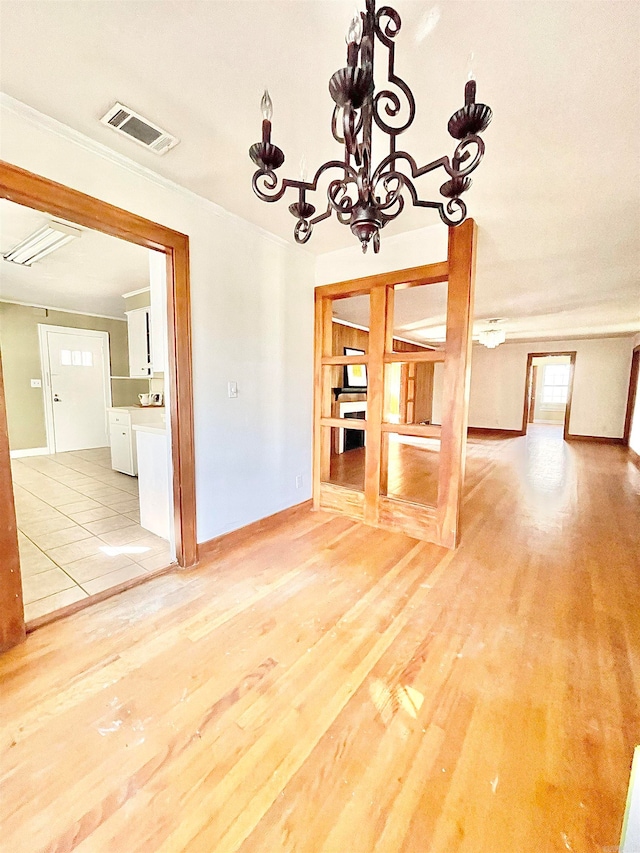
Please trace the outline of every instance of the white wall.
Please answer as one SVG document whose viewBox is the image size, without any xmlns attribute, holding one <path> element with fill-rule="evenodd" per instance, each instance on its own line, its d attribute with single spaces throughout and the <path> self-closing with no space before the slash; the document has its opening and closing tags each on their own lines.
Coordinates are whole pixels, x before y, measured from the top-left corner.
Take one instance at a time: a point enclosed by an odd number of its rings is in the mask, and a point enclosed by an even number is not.
<svg viewBox="0 0 640 853">
<path fill-rule="evenodd" d="M 527 359 L 528 352 L 576 351 L 576 358 L 572 404 L 569 428 L 570 434 L 620 438 L 623 434 L 632 350 L 632 336 L 616 338 L 597 338 L 585 340 L 506 343 L 492 350 L 477 344 L 473 346 L 469 419 L 469 426 L 520 430 L 522 425 Z"/>
<path fill-rule="evenodd" d="M 448 229 L 442 222 L 431 226 L 392 236 L 382 233 L 384 247 L 378 255 L 374 254 L 372 245 L 364 255 L 354 237 L 354 244 L 344 249 L 322 254 L 317 257 L 316 268 L 316 286 L 320 285 L 429 264 L 447 260 Z"/>
<path fill-rule="evenodd" d="M 124 208 L 189 235 L 191 252 L 196 478 L 199 542 L 246 524 L 308 498 L 311 484 L 313 308 L 314 258 L 304 250 L 278 240 L 211 203 L 164 181 L 50 120 L 16 106 L 4 98 L 0 108 L 0 155 L 4 160 Z M 227 398 L 227 381 L 238 381 L 239 398 Z M 295 489 L 295 475 L 303 474 L 304 488 Z M 251 168 L 247 169 L 246 188 L 249 193 Z"/>
</svg>

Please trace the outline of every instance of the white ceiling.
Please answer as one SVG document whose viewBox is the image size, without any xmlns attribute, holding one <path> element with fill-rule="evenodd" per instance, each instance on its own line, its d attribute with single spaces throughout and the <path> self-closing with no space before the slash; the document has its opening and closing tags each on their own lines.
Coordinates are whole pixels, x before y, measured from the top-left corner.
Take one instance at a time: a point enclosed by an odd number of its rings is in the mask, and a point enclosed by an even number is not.
<svg viewBox="0 0 640 853">
<path fill-rule="evenodd" d="M 473 51 L 479 98 L 491 104 L 495 117 L 485 136 L 487 152 L 466 198 L 480 229 L 477 294 L 482 316 L 526 318 L 542 332 L 592 333 L 640 329 L 640 4 L 636 2 L 454 1 L 395 0 L 404 24 L 397 41 L 396 70 L 413 88 L 417 104 L 416 122 L 400 141 L 421 163 L 454 151 L 446 130 L 447 118 L 461 103 L 469 53 Z M 6 93 L 259 225 L 291 240 L 292 220 L 285 200 L 270 206 L 259 201 L 251 191 L 252 166 L 246 150 L 260 136 L 259 98 L 267 84 L 274 100 L 273 137 L 288 157 L 282 172 L 296 178 L 302 153 L 311 169 L 340 153 L 328 130 L 332 104 L 327 87 L 329 77 L 345 60 L 344 32 L 353 12 L 353 0 L 195 2 L 191 0 L 68 0 L 1 0 L 0 85 Z M 118 99 L 181 138 L 181 143 L 164 157 L 156 156 L 101 125 L 97 119 Z M 318 225 L 307 249 L 323 253 L 353 244 L 349 230 L 334 220 Z M 410 209 L 382 234 L 397 233 L 438 222 L 434 211 Z M 425 181 L 425 194 L 437 193 L 441 178 Z M 424 21 L 440 19 L 425 37 Z"/>
<path fill-rule="evenodd" d="M 81 235 L 29 267 L 23 266 L 0 259 L 0 299 L 50 307 L 123 318 L 125 305 L 121 294 L 149 286 L 149 253 L 145 248 L 90 229 L 82 229 Z M 24 207 L 4 199 L 0 199 L 0 256 L 50 221 L 46 214 Z"/>
</svg>

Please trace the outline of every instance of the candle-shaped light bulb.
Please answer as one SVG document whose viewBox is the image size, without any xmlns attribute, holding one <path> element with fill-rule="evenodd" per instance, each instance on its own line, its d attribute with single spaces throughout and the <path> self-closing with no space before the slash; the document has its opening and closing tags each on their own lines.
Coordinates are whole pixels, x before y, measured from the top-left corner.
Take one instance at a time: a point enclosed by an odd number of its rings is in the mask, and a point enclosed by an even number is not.
<svg viewBox="0 0 640 853">
<path fill-rule="evenodd" d="M 469 81 L 475 79 L 474 68 L 473 69 L 475 55 L 474 52 L 470 52 L 468 56 L 467 63 L 467 71 L 468 69 L 467 80 Z"/>
<path fill-rule="evenodd" d="M 355 44 L 359 45 L 362 38 L 363 31 L 362 18 L 359 12 L 356 10 L 347 32 L 346 40 L 348 44 Z"/>
<path fill-rule="evenodd" d="M 267 89 L 265 89 L 261 101 L 261 107 L 262 115 L 264 120 L 271 121 L 273 113 L 273 104 L 271 98 Z"/>
<path fill-rule="evenodd" d="M 300 161 L 300 179 L 303 183 L 307 181 L 308 173 L 306 159 L 303 154 Z"/>
</svg>

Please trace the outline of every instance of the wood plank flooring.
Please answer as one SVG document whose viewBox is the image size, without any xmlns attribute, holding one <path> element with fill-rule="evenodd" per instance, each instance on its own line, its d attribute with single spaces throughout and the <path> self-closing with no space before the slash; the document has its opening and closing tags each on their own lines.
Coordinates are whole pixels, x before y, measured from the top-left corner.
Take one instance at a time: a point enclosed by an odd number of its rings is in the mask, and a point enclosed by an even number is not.
<svg viewBox="0 0 640 853">
<path fill-rule="evenodd" d="M 518 440 L 470 440 L 462 542 L 456 553 L 325 513 L 300 512 L 292 521 L 240 545 L 191 572 L 167 575 L 33 633 L 25 644 L 0 657 L 0 849 L 12 853 L 77 850 L 83 853 L 233 853 L 371 853 L 602 853 L 618 846 L 633 747 L 640 739 L 640 537 L 640 473 L 619 446 L 568 444 L 544 431 Z"/>
</svg>

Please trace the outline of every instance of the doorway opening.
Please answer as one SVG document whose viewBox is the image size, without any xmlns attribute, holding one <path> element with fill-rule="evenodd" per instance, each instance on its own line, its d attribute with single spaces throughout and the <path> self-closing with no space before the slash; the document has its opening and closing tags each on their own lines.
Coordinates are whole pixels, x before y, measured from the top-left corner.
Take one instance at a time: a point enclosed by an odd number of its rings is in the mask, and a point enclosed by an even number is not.
<svg viewBox="0 0 640 853">
<path fill-rule="evenodd" d="M 548 352 L 546 353 L 528 353 L 527 374 L 522 433 L 526 434 L 543 431 L 551 433 L 555 432 L 564 439 L 568 438 L 576 352 Z"/>
<path fill-rule="evenodd" d="M 6 163 L 0 163 L 0 201 L 27 216 L 72 224 L 80 246 L 88 250 L 92 242 L 113 238 L 123 252 L 139 255 L 145 286 L 140 288 L 128 273 L 104 297 L 112 300 L 107 306 L 82 306 L 82 299 L 99 298 L 94 279 L 115 275 L 120 250 L 110 249 L 105 263 L 91 262 L 75 293 L 69 280 L 59 298 L 76 302 L 51 306 L 49 290 L 40 298 L 33 290 L 37 278 L 16 267 L 20 292 L 2 306 L 13 318 L 4 324 L 3 357 L 14 351 L 13 370 L 6 359 L 4 379 L 0 368 L 0 498 L 6 510 L 0 536 L 0 652 L 20 642 L 28 630 L 140 582 L 174 560 L 185 568 L 197 563 L 194 473 L 188 249 L 187 236 Z M 51 572 L 51 582 L 71 584 L 76 599 L 46 611 L 25 613 L 24 580 Z M 141 470 L 145 464 L 154 493 L 149 519 L 144 519 Z M 19 528 L 16 508 L 31 528 L 32 539 Z M 159 547 L 154 564 L 141 565 L 151 552 L 150 540 Z M 109 562 L 109 584 L 93 574 Z M 46 252 L 30 259 L 31 264 L 47 255 L 61 260 L 66 244 L 60 253 Z M 115 562 L 126 562 L 123 573 L 137 577 L 115 577 Z M 154 530 L 162 504 L 163 531 Z M 35 561 L 27 568 L 22 543 Z M 128 441 L 112 441 L 128 431 Z M 70 564 L 83 575 L 71 577 Z M 30 362 L 24 358 L 26 340 Z"/>
</svg>

